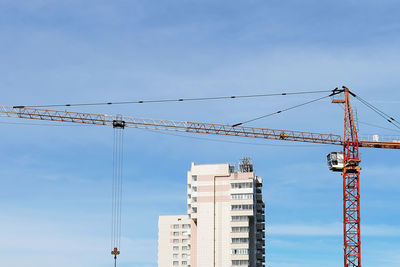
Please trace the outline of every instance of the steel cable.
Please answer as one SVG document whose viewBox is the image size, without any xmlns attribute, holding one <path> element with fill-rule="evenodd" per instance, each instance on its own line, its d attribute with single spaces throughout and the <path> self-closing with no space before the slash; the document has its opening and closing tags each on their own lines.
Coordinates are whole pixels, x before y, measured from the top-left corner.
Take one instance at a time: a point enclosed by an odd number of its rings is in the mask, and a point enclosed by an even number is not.
<svg viewBox="0 0 400 267">
<path fill-rule="evenodd" d="M 112 250 L 116 248 L 119 250 L 121 245 L 122 211 L 122 204 L 123 182 L 123 146 L 124 132 L 123 128 L 118 128 L 114 128 L 113 156 L 113 164 L 112 187 L 112 214 L 111 247 Z"/>
<path fill-rule="evenodd" d="M 87 103 L 63 104 L 34 105 L 28 105 L 12 106 L 15 108 L 34 108 L 55 107 L 63 107 L 84 106 L 88 106 L 111 105 L 118 105 L 135 104 L 158 103 L 174 102 L 193 101 L 198 101 L 219 100 L 228 99 L 251 98 L 266 97 L 279 96 L 300 95 L 307 94 L 311 94 L 331 92 L 331 90 L 321 90 L 319 91 L 314 91 L 292 92 L 288 92 L 265 94 L 240 95 L 225 96 L 211 97 L 187 98 L 167 99 L 144 100 L 132 101 L 107 102 Z"/>
<path fill-rule="evenodd" d="M 387 121 L 388 122 L 395 126 L 396 128 L 400 129 L 400 124 L 396 119 L 389 115 L 384 112 L 371 104 L 365 100 L 360 97 L 356 95 L 355 94 L 355 98 L 372 110 Z"/>
<path fill-rule="evenodd" d="M 313 103 L 318 101 L 332 96 L 332 94 L 330 94 L 330 95 L 318 98 L 304 103 L 293 106 L 288 108 L 271 113 L 264 115 L 248 120 L 238 123 L 232 125 L 232 127 L 240 126 L 241 125 L 258 120 L 264 118 L 282 113 L 283 112 L 291 110 L 308 104 Z"/>
</svg>

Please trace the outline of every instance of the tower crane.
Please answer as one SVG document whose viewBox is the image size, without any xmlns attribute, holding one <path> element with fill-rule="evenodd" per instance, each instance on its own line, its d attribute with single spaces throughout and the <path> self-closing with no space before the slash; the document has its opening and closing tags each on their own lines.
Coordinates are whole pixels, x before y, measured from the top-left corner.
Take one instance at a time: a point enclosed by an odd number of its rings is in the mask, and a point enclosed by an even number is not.
<svg viewBox="0 0 400 267">
<path fill-rule="evenodd" d="M 343 220 L 344 242 L 344 267 L 361 267 L 361 240 L 360 217 L 360 163 L 359 148 L 400 149 L 400 142 L 359 140 L 356 126 L 350 102 L 350 96 L 357 96 L 344 86 L 343 89 L 334 89 L 332 95 L 344 94 L 344 99 L 334 99 L 333 102 L 344 104 L 344 135 L 327 134 L 288 130 L 283 130 L 240 126 L 197 122 L 164 120 L 158 119 L 147 119 L 122 116 L 115 117 L 110 115 L 31 108 L 23 106 L 16 106 L 12 107 L 0 106 L 0 116 L 25 119 L 44 120 L 48 121 L 97 125 L 120 127 L 140 128 L 145 129 L 207 134 L 231 136 L 301 142 L 342 146 L 343 152 L 328 154 L 328 162 L 331 170 L 341 171 L 343 180 Z M 120 251 L 114 251 L 115 257 Z"/>
</svg>

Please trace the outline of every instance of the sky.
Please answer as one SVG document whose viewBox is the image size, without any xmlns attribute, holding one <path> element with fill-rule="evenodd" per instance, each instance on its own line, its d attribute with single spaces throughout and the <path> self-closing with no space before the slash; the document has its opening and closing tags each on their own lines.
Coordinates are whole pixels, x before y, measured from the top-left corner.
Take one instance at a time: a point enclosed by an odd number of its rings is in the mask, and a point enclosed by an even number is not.
<svg viewBox="0 0 400 267">
<path fill-rule="evenodd" d="M 400 2 L 392 0 L 286 1 L 270 0 L 226 1 L 194 0 L 137 1 L 69 0 L 0 0 L 0 106 L 132 101 L 148 99 L 183 98 L 329 90 L 345 85 L 358 95 L 396 118 L 400 118 L 397 107 L 400 102 L 400 53 Z M 342 149 L 334 146 L 238 138 L 179 134 L 125 129 L 123 231 L 119 266 L 157 267 L 157 216 L 186 213 L 186 173 L 192 163 L 237 163 L 241 157 L 248 156 L 254 160 L 256 174 L 264 179 L 263 189 L 266 206 L 266 258 L 268 267 L 300 267 L 339 266 L 343 265 L 342 216 L 342 183 L 340 174 L 328 172 L 325 154 Z M 5 118 L 0 117 L 0 266 L 17 267 L 112 266 L 110 251 L 112 152 L 113 129 L 109 127 L 75 125 Z M 400 167 L 398 163 L 398 151 L 363 149 L 361 181 L 362 261 L 364 266 L 384 267 L 400 266 Z M 72 107 L 67 110 L 139 117 L 233 124 L 321 97 L 321 94 L 210 101 L 114 106 Z M 343 109 L 326 99 L 309 105 L 250 123 L 249 126 L 339 134 L 343 134 Z M 357 114 L 361 138 L 369 138 L 373 134 L 384 136 L 400 135 L 399 130 L 352 98 Z"/>
</svg>

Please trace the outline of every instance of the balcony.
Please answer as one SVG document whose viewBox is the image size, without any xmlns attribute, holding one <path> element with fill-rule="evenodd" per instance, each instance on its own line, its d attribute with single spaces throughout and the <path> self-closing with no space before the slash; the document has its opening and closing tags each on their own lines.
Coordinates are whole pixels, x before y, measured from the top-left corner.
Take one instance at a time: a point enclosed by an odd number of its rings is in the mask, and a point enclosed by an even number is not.
<svg viewBox="0 0 400 267">
<path fill-rule="evenodd" d="M 260 248 L 262 249 L 257 249 L 257 253 L 259 253 L 263 255 L 265 254 L 265 248 Z"/>
<path fill-rule="evenodd" d="M 249 249 L 249 244 L 247 243 L 243 244 L 239 243 L 235 244 L 237 243 L 233 244 L 233 243 L 229 246 L 231 246 L 231 249 Z"/>
<path fill-rule="evenodd" d="M 261 240 L 257 240 L 256 244 L 257 242 L 257 246 L 258 244 L 262 247 L 265 246 L 265 240 L 263 239 Z"/>
<path fill-rule="evenodd" d="M 264 233 L 265 235 L 265 232 L 266 231 L 257 229 L 256 232 L 257 233 L 261 233 L 259 234 Z"/>
<path fill-rule="evenodd" d="M 259 230 L 265 230 L 265 224 L 261 223 L 257 223 L 256 225 L 256 229 Z"/>
<path fill-rule="evenodd" d="M 265 238 L 265 233 L 263 232 L 259 233 L 261 232 L 257 232 L 256 234 L 256 238 L 257 240 L 261 240 Z"/>
<path fill-rule="evenodd" d="M 247 232 L 231 232 L 231 238 L 249 238 L 249 233 Z"/>
<path fill-rule="evenodd" d="M 247 254 L 231 254 L 231 260 L 249 260 L 249 255 Z"/>
<path fill-rule="evenodd" d="M 231 188 L 231 194 L 253 194 L 254 190 L 253 192 L 253 188 Z"/>
<path fill-rule="evenodd" d="M 264 261 L 265 261 L 265 256 L 263 254 L 257 253 L 256 256 L 257 260 Z"/>
</svg>

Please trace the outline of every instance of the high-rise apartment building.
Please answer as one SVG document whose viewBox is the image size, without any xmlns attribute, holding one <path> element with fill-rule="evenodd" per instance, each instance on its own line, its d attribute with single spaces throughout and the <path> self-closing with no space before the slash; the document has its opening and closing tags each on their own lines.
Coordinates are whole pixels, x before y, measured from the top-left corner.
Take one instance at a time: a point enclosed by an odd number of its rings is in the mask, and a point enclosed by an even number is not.
<svg viewBox="0 0 400 267">
<path fill-rule="evenodd" d="M 244 159 L 240 162 L 238 170 L 228 164 L 213 164 L 197 165 L 193 163 L 187 177 L 187 219 L 190 226 L 190 260 L 185 263 L 192 267 L 224 267 L 239 266 L 260 267 L 264 266 L 265 258 L 265 223 L 264 214 L 265 204 L 262 199 L 262 179 L 256 176 L 253 171 L 253 166 L 249 159 Z M 166 225 L 159 223 L 159 255 L 170 252 L 164 252 L 168 246 L 160 245 L 167 240 L 171 243 L 173 239 L 172 230 L 169 237 L 160 235 L 173 223 Z M 159 267 L 182 266 L 182 262 L 171 261 L 163 263 L 159 256 Z M 169 216 L 160 216 L 160 222 L 164 221 Z"/>
</svg>

